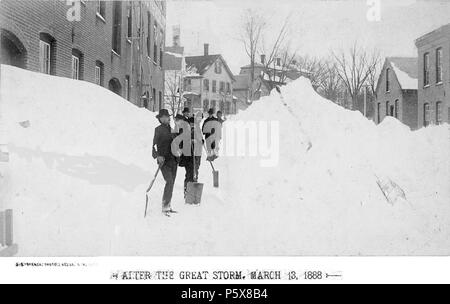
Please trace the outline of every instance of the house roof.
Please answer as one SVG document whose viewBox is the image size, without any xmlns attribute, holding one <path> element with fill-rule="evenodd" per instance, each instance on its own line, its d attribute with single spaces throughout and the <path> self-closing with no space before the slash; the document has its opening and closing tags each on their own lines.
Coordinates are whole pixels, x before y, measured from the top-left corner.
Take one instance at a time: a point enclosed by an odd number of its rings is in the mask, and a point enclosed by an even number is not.
<svg viewBox="0 0 450 304">
<path fill-rule="evenodd" d="M 264 68 L 264 65 L 260 63 L 256 62 L 255 65 L 256 69 L 257 68 L 259 67 Z M 242 69 L 249 69 L 251 68 L 251 64 L 249 64 L 247 65 L 240 68 Z"/>
<path fill-rule="evenodd" d="M 222 56 L 217 54 L 218 55 L 213 55 L 193 56 L 185 57 L 186 65 L 188 70 L 189 69 L 194 68 L 198 74 L 202 75 L 207 71 L 208 71 L 213 64 L 219 59 L 221 59 L 224 64 L 224 66 L 231 78 L 234 80 L 234 76 L 223 57 Z"/>
<path fill-rule="evenodd" d="M 402 89 L 405 90 L 418 90 L 418 58 L 410 57 L 390 57 L 386 60 L 390 62 L 390 63 L 396 75 Z"/>
</svg>

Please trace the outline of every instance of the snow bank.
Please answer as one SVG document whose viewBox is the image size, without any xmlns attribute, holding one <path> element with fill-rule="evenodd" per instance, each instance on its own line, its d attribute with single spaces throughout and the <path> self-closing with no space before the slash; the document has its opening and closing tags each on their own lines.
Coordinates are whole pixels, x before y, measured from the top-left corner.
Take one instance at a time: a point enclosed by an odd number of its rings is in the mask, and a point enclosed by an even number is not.
<svg viewBox="0 0 450 304">
<path fill-rule="evenodd" d="M 203 161 L 200 178 L 205 184 L 203 205 L 197 208 L 183 205 L 183 185 L 184 170 L 180 168 L 174 195 L 174 206 L 181 213 L 169 220 L 159 215 L 163 182 L 160 176 L 150 195 L 150 218 L 143 220 L 145 190 L 156 168 L 151 156 L 151 143 L 156 122 L 155 114 L 138 108 L 103 88 L 87 83 L 33 73 L 2 65 L 2 100 L 10 152 L 12 206 L 15 212 L 16 238 L 22 256 L 171 255 L 365 255 L 382 254 L 395 255 L 450 254 L 449 132 L 448 125 L 412 132 L 394 119 L 387 119 L 377 127 L 357 112 L 348 111 L 318 96 L 306 79 L 300 79 L 282 89 L 284 98 L 297 117 L 287 111 L 276 92 L 259 101 L 233 119 L 245 121 L 262 120 L 280 120 L 281 134 L 280 164 L 274 168 L 261 168 L 258 160 L 250 157 L 222 157 L 215 164 L 221 175 L 221 189 L 213 189 L 210 166 Z M 305 135 L 313 142 L 313 148 L 306 152 Z M 299 119 L 304 129 L 304 134 L 298 131 Z"/>
<path fill-rule="evenodd" d="M 153 130 L 156 125 L 155 114 L 151 114 L 146 110 L 131 105 L 121 97 L 99 86 L 83 81 L 69 81 L 65 78 L 55 77 L 26 71 L 7 66 L 2 66 L 2 72 L 4 76 L 2 94 L 3 99 L 4 123 L 8 131 L 8 136 L 10 145 L 40 150 L 44 152 L 68 153 L 81 156 L 85 154 L 106 156 L 139 166 L 149 164 L 143 163 L 150 148 L 153 137 Z"/>
<path fill-rule="evenodd" d="M 246 227 L 246 231 L 261 231 L 255 235 L 243 233 L 243 237 L 250 241 L 243 246 L 255 253 L 255 247 L 261 252 L 272 254 L 283 253 L 334 255 L 409 254 L 450 254 L 450 187 L 450 160 L 448 156 L 450 149 L 449 125 L 445 125 L 412 132 L 396 119 L 388 118 L 379 126 L 367 120 L 358 112 L 348 111 L 317 95 L 307 79 L 301 79 L 283 88 L 284 99 L 301 121 L 305 134 L 313 141 L 313 148 L 307 153 L 306 138 L 298 129 L 298 121 L 281 104 L 280 96 L 274 91 L 270 97 L 264 98 L 236 117 L 235 120 L 269 120 L 279 119 L 281 123 L 281 154 L 279 166 L 271 170 L 260 168 L 258 162 L 245 159 L 236 159 L 228 164 L 230 189 L 249 189 L 234 192 L 231 201 L 240 206 L 242 214 L 252 214 L 253 221 L 243 215 L 239 227 Z M 245 174 L 236 174 L 236 172 L 252 172 Z M 266 227 L 279 227 L 272 230 Z"/>
</svg>

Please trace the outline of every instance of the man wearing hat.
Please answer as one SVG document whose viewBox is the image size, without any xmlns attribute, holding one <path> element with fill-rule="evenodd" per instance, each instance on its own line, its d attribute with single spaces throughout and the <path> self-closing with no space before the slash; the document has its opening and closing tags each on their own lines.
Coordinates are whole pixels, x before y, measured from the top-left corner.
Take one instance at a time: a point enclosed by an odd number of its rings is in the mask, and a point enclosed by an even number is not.
<svg viewBox="0 0 450 304">
<path fill-rule="evenodd" d="M 187 107 L 184 108 L 182 113 L 185 121 L 189 123 L 193 123 L 194 120 L 192 116 L 191 118 L 190 111 L 191 110 Z"/>
<path fill-rule="evenodd" d="M 177 159 L 173 154 L 171 149 L 172 143 L 176 135 L 171 128 L 170 123 L 170 115 L 167 109 L 161 109 L 156 117 L 161 124 L 155 130 L 153 145 L 153 156 L 157 161 L 158 165 L 161 169 L 162 174 L 166 183 L 162 201 L 162 213 L 169 217 L 171 213 L 175 213 L 171 207 L 171 203 L 177 171 L 178 165 Z"/>
<path fill-rule="evenodd" d="M 205 137 L 208 154 L 207 160 L 210 161 L 214 161 L 217 157 L 217 153 L 216 149 L 218 145 L 216 145 L 216 141 L 211 142 L 211 144 L 208 144 L 208 140 L 212 135 L 216 133 L 216 128 L 218 127 L 218 119 L 214 116 L 215 112 L 213 108 L 211 108 L 208 112 L 209 116 L 204 122 L 203 124 L 202 131 Z"/>
</svg>

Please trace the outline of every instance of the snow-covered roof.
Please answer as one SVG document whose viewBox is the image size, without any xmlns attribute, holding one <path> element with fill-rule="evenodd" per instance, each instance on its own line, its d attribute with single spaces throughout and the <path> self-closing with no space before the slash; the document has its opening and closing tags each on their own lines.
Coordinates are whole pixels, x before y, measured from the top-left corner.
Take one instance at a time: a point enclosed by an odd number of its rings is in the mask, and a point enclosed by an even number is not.
<svg viewBox="0 0 450 304">
<path fill-rule="evenodd" d="M 195 69 L 199 75 L 202 75 L 211 68 L 212 65 L 219 59 L 221 60 L 225 68 L 225 69 L 233 80 L 234 80 L 234 76 L 231 71 L 226 62 L 221 55 L 205 55 L 201 56 L 189 56 L 185 57 L 185 58 L 187 69 Z"/>
<path fill-rule="evenodd" d="M 387 59 L 390 63 L 394 71 L 402 89 L 405 90 L 418 90 L 418 59 L 411 57 L 391 57 Z"/>
</svg>

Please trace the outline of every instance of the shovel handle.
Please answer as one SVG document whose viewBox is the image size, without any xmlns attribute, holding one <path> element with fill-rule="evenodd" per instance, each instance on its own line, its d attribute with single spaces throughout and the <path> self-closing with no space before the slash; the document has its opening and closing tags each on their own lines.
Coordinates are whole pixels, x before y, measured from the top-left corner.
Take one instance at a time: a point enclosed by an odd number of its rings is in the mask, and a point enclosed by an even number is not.
<svg viewBox="0 0 450 304">
<path fill-rule="evenodd" d="M 217 172 L 216 171 L 212 162 L 213 161 L 209 161 L 210 164 L 212 168 L 213 172 Z M 208 156 L 208 152 L 206 148 L 205 144 L 203 144 L 203 147 L 207 156 Z"/>
</svg>

